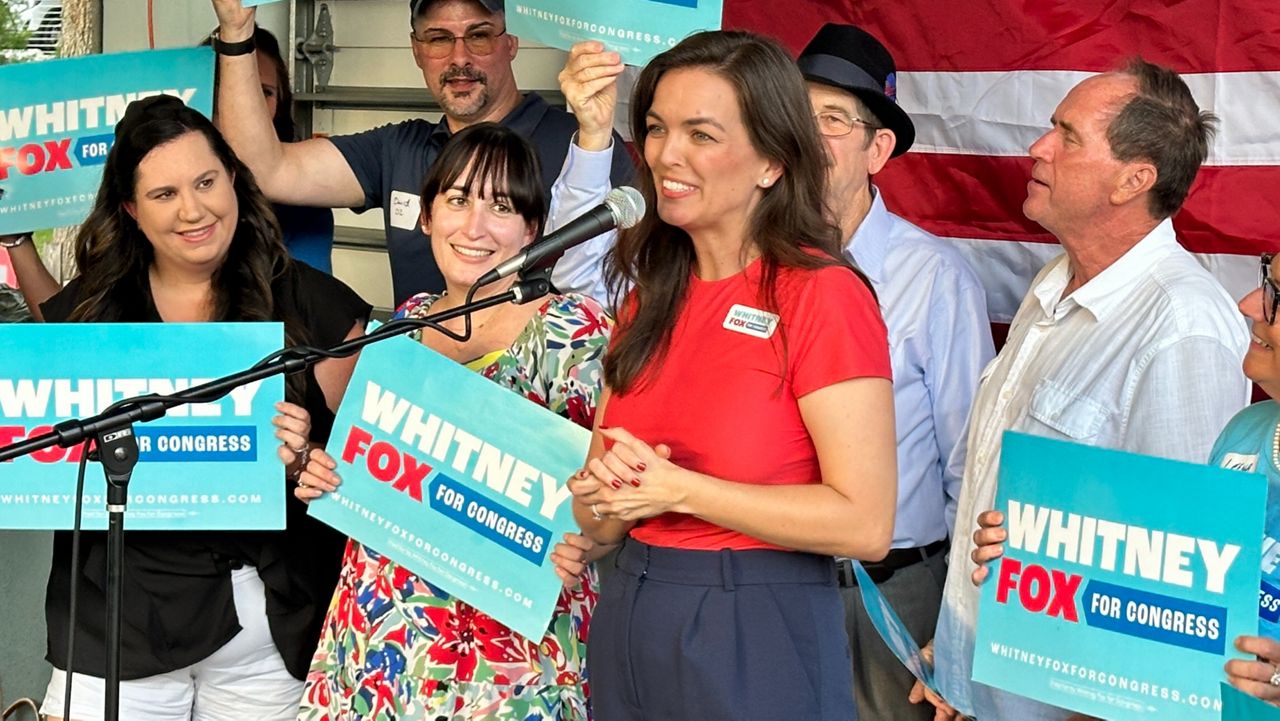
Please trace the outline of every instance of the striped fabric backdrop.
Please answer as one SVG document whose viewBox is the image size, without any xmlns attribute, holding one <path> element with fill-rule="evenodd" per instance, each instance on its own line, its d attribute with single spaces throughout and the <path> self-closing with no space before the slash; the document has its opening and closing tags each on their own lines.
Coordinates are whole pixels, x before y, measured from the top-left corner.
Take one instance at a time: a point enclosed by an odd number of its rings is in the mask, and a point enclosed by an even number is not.
<svg viewBox="0 0 1280 721">
<path fill-rule="evenodd" d="M 969 257 L 986 285 L 993 322 L 1009 321 L 1036 271 L 1060 250 L 1053 238 L 1021 213 L 1030 166 L 1026 148 L 1048 128 L 1050 114 L 1071 86 L 1090 73 L 1108 70 L 1134 54 L 1182 72 L 1201 107 L 1221 116 L 1219 131 L 1186 205 L 1173 219 L 1180 238 L 1237 298 L 1257 286 L 1257 252 L 1280 249 L 1280 0 L 791 0 L 784 2 L 725 0 L 724 27 L 754 30 L 779 37 L 796 54 L 821 24 L 828 21 L 856 23 L 879 37 L 896 57 L 898 100 L 912 116 L 919 134 L 911 152 L 890 162 L 876 180 L 890 209 L 936 234 L 953 240 Z"/>
</svg>

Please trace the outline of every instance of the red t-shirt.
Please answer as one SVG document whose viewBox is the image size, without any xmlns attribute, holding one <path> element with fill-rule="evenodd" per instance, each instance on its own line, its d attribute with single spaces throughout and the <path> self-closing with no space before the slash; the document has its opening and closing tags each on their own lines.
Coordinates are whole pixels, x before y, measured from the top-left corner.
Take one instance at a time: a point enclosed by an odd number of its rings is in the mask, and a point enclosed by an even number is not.
<svg viewBox="0 0 1280 721">
<path fill-rule="evenodd" d="M 602 424 L 608 427 L 621 427 L 650 444 L 665 443 L 672 448 L 671 460 L 679 466 L 729 481 L 753 484 L 801 484 L 822 482 L 816 452 L 800 413 L 798 397 L 854 377 L 891 377 L 886 329 L 873 296 L 863 282 L 847 268 L 835 266 L 814 270 L 780 269 L 776 282 L 778 313 L 769 313 L 757 289 L 761 262 L 753 262 L 743 273 L 710 283 L 693 276 L 674 328 L 670 348 L 658 369 L 650 366 L 628 393 L 611 395 Z M 773 545 L 685 514 L 669 513 L 640 521 L 630 532 L 635 539 L 651 545 L 698 550 L 777 548 Z"/>
</svg>

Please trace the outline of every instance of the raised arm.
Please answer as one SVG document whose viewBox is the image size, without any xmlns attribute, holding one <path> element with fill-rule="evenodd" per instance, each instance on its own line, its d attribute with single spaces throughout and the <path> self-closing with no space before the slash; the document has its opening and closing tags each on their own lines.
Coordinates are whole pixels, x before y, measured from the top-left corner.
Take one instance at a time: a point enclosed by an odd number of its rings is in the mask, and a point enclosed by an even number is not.
<svg viewBox="0 0 1280 721">
<path fill-rule="evenodd" d="M 238 156 L 250 169 L 265 195 L 272 201 L 292 205 L 327 207 L 353 207 L 362 204 L 364 195 L 357 178 L 341 153 L 326 139 L 312 139 L 294 143 L 282 142 L 277 136 L 262 93 L 255 52 L 233 56 L 219 55 L 217 99 L 215 122 Z M 253 38 L 255 10 L 242 8 L 241 0 L 212 0 L 219 22 L 219 36 L 223 42 L 233 43 Z"/>
<path fill-rule="evenodd" d="M 552 231 L 599 204 L 611 188 L 610 173 L 612 168 L 614 139 L 612 129 L 617 97 L 617 79 L 624 68 L 618 53 L 606 51 L 603 44 L 593 41 L 575 44 L 559 77 L 562 91 L 579 124 L 579 130 L 569 148 L 560 174 L 552 187 L 547 231 Z M 603 278 L 603 261 L 616 239 L 616 233 L 610 231 L 567 251 L 554 268 L 552 281 L 562 292 L 578 292 L 594 298 L 605 305 L 609 304 Z"/>
</svg>

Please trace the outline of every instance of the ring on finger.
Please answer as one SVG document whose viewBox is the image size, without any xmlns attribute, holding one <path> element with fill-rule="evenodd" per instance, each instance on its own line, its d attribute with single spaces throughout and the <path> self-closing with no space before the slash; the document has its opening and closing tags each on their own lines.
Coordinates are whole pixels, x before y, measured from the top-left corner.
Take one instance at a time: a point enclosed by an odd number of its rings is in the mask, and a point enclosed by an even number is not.
<svg viewBox="0 0 1280 721">
<path fill-rule="evenodd" d="M 596 504 L 591 504 L 590 507 L 593 519 L 597 521 L 601 521 L 604 520 L 604 516 L 599 513 Z"/>
<path fill-rule="evenodd" d="M 1273 686 L 1280 687 L 1280 664 L 1273 664 L 1273 673 L 1269 679 L 1269 683 Z"/>
</svg>

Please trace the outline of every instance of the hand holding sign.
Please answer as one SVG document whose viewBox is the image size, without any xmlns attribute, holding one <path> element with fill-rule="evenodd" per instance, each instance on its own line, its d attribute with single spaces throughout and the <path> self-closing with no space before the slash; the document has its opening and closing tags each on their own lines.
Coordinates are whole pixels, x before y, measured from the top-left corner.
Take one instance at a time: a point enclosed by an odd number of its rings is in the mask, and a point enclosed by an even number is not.
<svg viewBox="0 0 1280 721">
<path fill-rule="evenodd" d="M 1229 681 L 1234 687 L 1259 699 L 1273 703 L 1280 702 L 1280 686 L 1272 680 L 1280 676 L 1280 643 L 1275 640 L 1257 636 L 1241 636 L 1235 639 L 1235 647 L 1243 652 L 1255 655 L 1256 660 L 1233 659 L 1227 662 L 1225 666 Z"/>
<path fill-rule="evenodd" d="M 577 144 L 584 149 L 597 151 L 609 148 L 618 93 L 617 78 L 625 68 L 618 53 L 606 51 L 604 44 L 597 41 L 586 41 L 574 45 L 564 68 L 557 77 L 569 108 L 578 119 L 579 127 Z"/>
<path fill-rule="evenodd" d="M 963 717 L 939 695 L 921 680 L 917 679 L 909 693 L 908 699 L 911 704 L 919 704 L 927 702 L 935 708 L 934 721 L 954 721 Z M 921 650 L 922 658 L 932 666 L 934 662 L 933 642 L 929 641 Z"/>
<path fill-rule="evenodd" d="M 280 413 L 272 419 L 272 425 L 276 428 L 275 436 L 281 443 L 277 450 L 277 454 L 287 470 L 287 478 L 291 481 L 298 480 L 308 460 L 311 450 L 310 433 L 311 429 L 310 414 L 305 408 L 286 401 L 275 403 L 275 409 Z"/>
<path fill-rule="evenodd" d="M 320 497 L 326 493 L 335 492 L 341 483 L 341 479 L 335 471 L 337 464 L 335 460 L 322 449 L 317 448 L 310 451 L 308 461 L 299 478 L 294 492 L 294 496 L 305 503 Z"/>
<path fill-rule="evenodd" d="M 979 530 L 975 531 L 974 536 L 976 547 L 970 557 L 977 566 L 971 575 L 972 583 L 976 586 L 980 586 L 989 574 L 986 563 L 1004 555 L 1004 542 L 1007 537 L 1007 533 L 1003 527 L 1004 516 L 1000 511 L 991 510 L 979 514 L 978 518 Z"/>
<path fill-rule="evenodd" d="M 250 1 L 242 3 L 241 0 L 213 0 L 213 5 L 219 24 L 219 37 L 225 42 L 237 42 L 245 40 L 253 35 L 256 11 L 252 7 L 259 3 Z"/>
<path fill-rule="evenodd" d="M 550 555 L 557 575 L 567 588 L 577 584 L 591 561 L 590 555 L 597 545 L 590 539 L 580 533 L 566 533 L 563 537 L 564 541 L 555 545 Z"/>
</svg>

